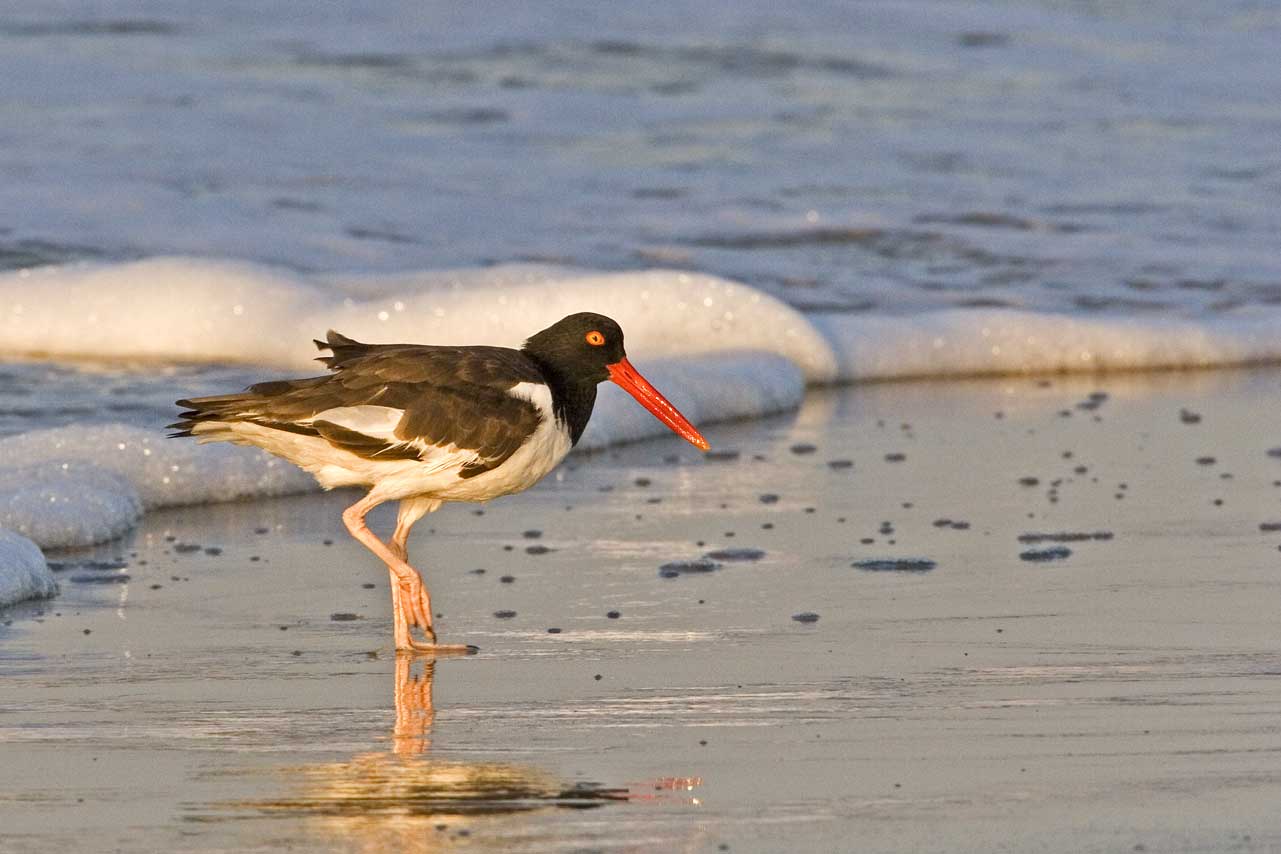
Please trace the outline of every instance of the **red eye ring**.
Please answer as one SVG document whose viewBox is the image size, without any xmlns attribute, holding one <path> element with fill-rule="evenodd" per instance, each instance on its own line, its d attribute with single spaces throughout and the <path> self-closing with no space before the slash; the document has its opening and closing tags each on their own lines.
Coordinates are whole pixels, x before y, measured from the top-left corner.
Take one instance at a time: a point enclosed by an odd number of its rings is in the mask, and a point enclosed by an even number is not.
<svg viewBox="0 0 1281 854">
<path fill-rule="evenodd" d="M 605 336 L 600 332 L 596 330 L 592 330 L 586 334 L 585 339 L 588 344 L 594 346 L 603 346 L 605 343 Z"/>
</svg>

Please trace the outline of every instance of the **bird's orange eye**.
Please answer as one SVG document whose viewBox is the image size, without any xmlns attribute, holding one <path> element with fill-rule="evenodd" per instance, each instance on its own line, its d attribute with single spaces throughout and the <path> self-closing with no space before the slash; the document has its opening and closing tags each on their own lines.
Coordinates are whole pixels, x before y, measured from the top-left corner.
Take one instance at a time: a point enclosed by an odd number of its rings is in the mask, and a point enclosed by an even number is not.
<svg viewBox="0 0 1281 854">
<path fill-rule="evenodd" d="M 586 333 L 585 339 L 587 343 L 593 346 L 602 346 L 605 342 L 605 338 L 603 334 L 596 330 Z"/>
</svg>

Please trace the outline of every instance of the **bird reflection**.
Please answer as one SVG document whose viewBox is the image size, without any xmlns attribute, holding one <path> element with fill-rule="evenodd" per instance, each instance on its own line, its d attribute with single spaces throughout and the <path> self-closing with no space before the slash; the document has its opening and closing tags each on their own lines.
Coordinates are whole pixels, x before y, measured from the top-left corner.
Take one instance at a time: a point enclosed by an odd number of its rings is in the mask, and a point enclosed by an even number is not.
<svg viewBox="0 0 1281 854">
<path fill-rule="evenodd" d="M 291 796 L 228 805 L 243 816 L 246 809 L 253 815 L 302 818 L 311 830 L 327 838 L 343 837 L 361 850 L 427 852 L 451 849 L 470 836 L 481 818 L 550 809 L 594 809 L 612 801 L 650 800 L 659 789 L 687 791 L 702 781 L 686 778 L 670 778 L 648 784 L 646 793 L 633 793 L 632 788 L 609 788 L 591 783 L 568 784 L 544 770 L 514 763 L 453 761 L 430 756 L 430 733 L 436 717 L 432 694 L 437 662 L 434 658 L 400 654 L 395 661 L 395 718 L 390 749 L 359 754 L 345 762 L 323 763 L 285 769 L 297 783 Z"/>
<path fill-rule="evenodd" d="M 410 756 L 425 753 L 430 746 L 429 735 L 435 716 L 432 691 L 434 681 L 435 659 L 398 653 L 395 664 L 395 721 L 392 738 L 393 752 L 399 756 Z M 414 663 L 421 660 L 423 668 L 421 676 L 414 673 Z"/>
</svg>

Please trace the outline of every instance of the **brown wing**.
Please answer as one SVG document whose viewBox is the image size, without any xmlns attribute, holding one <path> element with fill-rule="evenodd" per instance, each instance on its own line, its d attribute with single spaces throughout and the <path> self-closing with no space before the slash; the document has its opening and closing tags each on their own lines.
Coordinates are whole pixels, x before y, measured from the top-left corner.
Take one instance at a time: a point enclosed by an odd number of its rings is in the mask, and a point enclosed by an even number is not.
<svg viewBox="0 0 1281 854">
<path fill-rule="evenodd" d="M 497 467 L 515 452 L 540 424 L 542 416 L 532 402 L 508 393 L 521 382 L 544 382 L 536 366 L 519 351 L 495 347 L 441 347 L 425 345 L 367 345 L 330 331 L 326 345 L 335 354 L 321 359 L 335 372 L 327 376 L 257 383 L 242 393 L 177 401 L 188 409 L 174 425 L 174 436 L 192 435 L 192 429 L 202 422 L 248 421 L 266 427 L 322 437 L 335 446 L 370 459 L 429 458 L 442 447 L 475 452 L 475 457 L 462 467 L 461 475 L 468 478 Z M 331 410 L 365 407 L 388 407 L 403 412 L 393 436 L 369 434 L 316 416 Z"/>
</svg>

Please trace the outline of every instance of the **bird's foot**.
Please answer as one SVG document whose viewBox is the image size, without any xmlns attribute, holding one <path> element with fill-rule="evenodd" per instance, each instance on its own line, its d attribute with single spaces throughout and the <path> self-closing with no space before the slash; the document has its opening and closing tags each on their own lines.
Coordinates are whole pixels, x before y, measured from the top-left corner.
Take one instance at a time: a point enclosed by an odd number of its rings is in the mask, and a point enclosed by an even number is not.
<svg viewBox="0 0 1281 854">
<path fill-rule="evenodd" d="M 420 627 L 426 638 L 434 644 L 436 640 L 435 632 L 432 623 L 431 603 L 426 587 L 418 576 L 414 575 L 397 581 L 399 606 L 403 608 L 408 625 Z"/>
<path fill-rule="evenodd" d="M 479 648 L 473 645 L 449 644 L 425 643 L 409 638 L 403 645 L 397 644 L 397 654 L 416 655 L 438 657 L 471 655 L 479 652 Z"/>
</svg>

